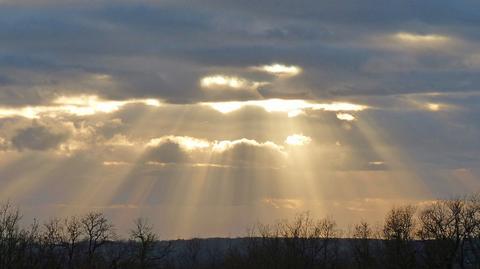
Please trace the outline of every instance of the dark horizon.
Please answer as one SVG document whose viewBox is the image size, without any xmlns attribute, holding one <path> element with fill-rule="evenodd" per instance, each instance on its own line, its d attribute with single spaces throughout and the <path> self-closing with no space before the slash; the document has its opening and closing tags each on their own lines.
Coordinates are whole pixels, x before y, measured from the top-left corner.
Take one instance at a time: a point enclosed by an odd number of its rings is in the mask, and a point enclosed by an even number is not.
<svg viewBox="0 0 480 269">
<path fill-rule="evenodd" d="M 357 1 L 273 0 L 256 1 L 212 0 L 199 1 L 157 0 L 0 0 L 0 201 L 11 201 L 22 209 L 25 222 L 40 216 L 41 222 L 99 210 L 115 223 L 120 233 L 127 233 L 133 219 L 147 216 L 155 226 L 155 232 L 166 238 L 219 237 L 240 236 L 252 222 L 272 223 L 279 219 L 292 219 L 299 213 L 309 211 L 315 219 L 332 216 L 340 227 L 347 227 L 364 218 L 379 224 L 393 206 L 407 204 L 422 207 L 436 200 L 465 195 L 480 190 L 480 2 L 469 0 L 382 1 L 374 0 Z"/>
</svg>

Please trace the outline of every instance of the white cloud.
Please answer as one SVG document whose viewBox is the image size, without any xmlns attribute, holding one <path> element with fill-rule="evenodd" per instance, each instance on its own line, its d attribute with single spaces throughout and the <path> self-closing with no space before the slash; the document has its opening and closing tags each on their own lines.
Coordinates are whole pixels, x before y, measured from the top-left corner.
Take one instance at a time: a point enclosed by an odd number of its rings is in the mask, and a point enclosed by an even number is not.
<svg viewBox="0 0 480 269">
<path fill-rule="evenodd" d="M 283 152 L 283 147 L 276 144 L 272 142 L 268 141 L 262 143 L 255 140 L 248 139 L 244 138 L 236 140 L 229 140 L 215 141 L 213 144 L 213 151 L 219 152 L 223 152 L 233 148 L 236 146 L 243 144 L 258 147 L 263 147 L 272 149 L 276 151 Z"/>
<path fill-rule="evenodd" d="M 105 166 L 122 166 L 131 165 L 130 163 L 122 161 L 104 161 L 101 163 Z"/>
<path fill-rule="evenodd" d="M 155 99 L 132 99 L 120 101 L 106 100 L 101 100 L 98 96 L 92 95 L 82 95 L 78 96 L 74 96 L 70 97 L 65 96 L 57 98 L 53 103 L 60 105 L 59 109 L 71 114 L 78 115 L 92 115 L 101 112 L 106 113 L 110 113 L 118 110 L 124 105 L 137 103 L 142 104 L 150 106 L 160 106 L 160 102 Z"/>
<path fill-rule="evenodd" d="M 168 163 L 196 163 L 204 166 L 221 167 L 228 167 L 232 165 L 256 165 L 279 166 L 287 155 L 282 146 L 270 141 L 261 142 L 251 139 L 244 138 L 233 140 L 210 140 L 212 141 L 185 136 L 175 136 L 171 135 L 152 139 L 146 144 L 147 151 L 151 153 L 147 156 L 148 161 L 153 161 L 156 165 Z"/>
<path fill-rule="evenodd" d="M 336 116 L 339 120 L 347 121 L 351 121 L 355 120 L 355 117 L 352 115 L 348 113 L 337 113 Z"/>
<path fill-rule="evenodd" d="M 272 74 L 276 76 L 295 76 L 302 72 L 302 69 L 298 66 L 292 65 L 288 66 L 283 64 L 278 63 L 274 63 L 270 65 L 265 65 L 252 67 L 252 69 Z"/>
<path fill-rule="evenodd" d="M 267 82 L 263 82 L 251 81 L 247 79 L 235 76 L 228 76 L 219 74 L 204 77 L 200 80 L 200 84 L 202 88 L 211 89 L 228 88 L 238 90 L 254 90 L 263 85 L 269 84 Z"/>
<path fill-rule="evenodd" d="M 436 34 L 428 34 L 424 35 L 412 33 L 404 32 L 400 32 L 393 35 L 393 37 L 399 41 L 406 43 L 417 44 L 435 44 L 447 42 L 451 39 L 447 36 Z"/>
<path fill-rule="evenodd" d="M 427 105 L 426 103 L 426 107 L 428 110 L 435 111 L 439 111 L 441 109 L 441 105 L 437 103 L 428 103 Z"/>
<path fill-rule="evenodd" d="M 155 106 L 157 107 L 161 105 L 160 101 L 153 99 L 131 99 L 119 101 L 109 100 L 104 100 L 94 95 L 81 95 L 77 96 L 63 96 L 53 100 L 52 105 L 30 106 L 16 108 L 0 107 L 0 118 L 19 116 L 34 119 L 44 116 L 54 117 L 60 114 L 69 114 L 79 116 L 84 116 L 93 115 L 99 113 L 111 113 L 117 111 L 122 107 L 128 104 L 143 104 L 149 106 Z"/>
<path fill-rule="evenodd" d="M 248 106 L 264 108 L 263 109 L 268 112 L 277 112 L 286 113 L 290 117 L 294 117 L 302 114 L 309 110 L 331 111 L 335 112 L 342 111 L 361 111 L 368 108 L 367 106 L 356 104 L 343 102 L 323 103 L 317 103 L 305 100 L 297 99 L 267 99 L 265 100 L 235 101 L 225 102 L 207 102 L 202 104 L 210 107 L 224 114 L 232 112 Z"/>
<path fill-rule="evenodd" d="M 185 150 L 189 151 L 198 150 L 210 150 L 214 152 L 223 152 L 233 148 L 238 145 L 243 144 L 249 145 L 257 147 L 264 147 L 273 149 L 277 151 L 282 151 L 283 147 L 272 142 L 271 141 L 261 142 L 251 139 L 243 138 L 235 140 L 215 140 L 211 141 L 203 139 L 196 138 L 188 136 L 179 136 L 169 135 L 156 138 L 152 138 L 145 146 L 151 147 L 155 147 L 164 143 L 170 142 L 175 143 L 179 145 Z"/>
<path fill-rule="evenodd" d="M 151 139 L 147 144 L 147 146 L 154 147 L 152 146 L 157 146 L 164 143 L 171 142 L 175 143 L 179 145 L 185 150 L 189 151 L 201 149 L 206 149 L 208 148 L 212 145 L 209 141 L 192 137 L 186 136 L 180 136 L 168 135 L 170 136 L 165 136 L 158 138 Z"/>
<path fill-rule="evenodd" d="M 294 134 L 289 136 L 285 139 L 285 143 L 289 145 L 300 146 L 306 145 L 310 143 L 311 143 L 312 139 L 310 137 L 302 135 L 303 134 Z"/>
<path fill-rule="evenodd" d="M 212 108 L 217 111 L 222 112 L 220 113 L 226 114 L 240 109 L 245 106 L 244 103 L 245 102 L 235 102 L 231 101 L 233 102 L 220 102 L 202 103 Z"/>
<path fill-rule="evenodd" d="M 386 163 L 382 161 L 371 161 L 367 164 L 372 165 L 383 165 Z"/>
</svg>

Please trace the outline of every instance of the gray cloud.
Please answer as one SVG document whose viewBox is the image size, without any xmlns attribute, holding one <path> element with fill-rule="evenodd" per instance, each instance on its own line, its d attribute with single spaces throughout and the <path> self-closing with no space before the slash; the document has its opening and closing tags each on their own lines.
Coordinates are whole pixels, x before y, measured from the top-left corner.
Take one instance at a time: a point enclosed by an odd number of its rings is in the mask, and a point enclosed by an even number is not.
<svg viewBox="0 0 480 269">
<path fill-rule="evenodd" d="M 162 163 L 181 163 L 188 162 L 189 158 L 188 154 L 183 150 L 179 144 L 171 141 L 168 141 L 157 146 L 149 150 L 146 157 L 146 161 L 152 161 Z"/>
<path fill-rule="evenodd" d="M 301 92 L 309 92 L 311 98 L 368 95 L 386 95 L 415 92 L 476 90 L 478 68 L 463 62 L 473 53 L 478 52 L 475 10 L 479 10 L 479 4 L 469 1 L 443 2 L 431 1 L 399 3 L 372 0 L 360 4 L 354 1 L 335 3 L 308 1 L 300 3 L 262 1 L 252 10 L 249 1 L 240 3 L 233 1 L 208 1 L 201 4 L 179 1 L 143 1 L 133 4 L 126 2 L 111 3 L 100 1 L 89 3 L 70 1 L 68 5 L 53 1 L 35 1 L 7 2 L 0 13 L 1 63 L 4 78 L 0 84 L 1 103 L 14 105 L 47 101 L 57 94 L 90 92 L 111 98 L 154 97 L 177 103 L 188 103 L 202 100 L 248 98 L 259 98 L 259 96 L 213 96 L 199 90 L 198 79 L 214 70 L 223 70 L 233 67 L 240 68 L 279 61 L 302 66 L 305 73 L 300 77 L 292 79 L 289 88 L 302 88 Z M 408 49 L 393 51 L 372 41 L 376 38 L 402 32 L 418 34 L 442 34 L 466 43 L 453 49 L 425 50 L 412 51 Z M 113 80 L 112 84 L 97 83 L 88 75 L 109 74 Z M 270 96 L 283 95 L 284 89 L 269 89 Z"/>
<path fill-rule="evenodd" d="M 239 165 L 262 166 L 277 168 L 283 165 L 286 157 L 286 155 L 278 145 L 271 143 L 267 143 L 259 144 L 255 141 L 243 140 L 242 140 L 231 143 L 233 144 L 225 150 L 213 156 L 213 162 L 222 164 Z"/>
<path fill-rule="evenodd" d="M 25 149 L 42 151 L 45 150 L 53 149 L 57 147 L 68 138 L 68 134 L 64 133 L 59 133 L 53 132 L 45 126 L 33 126 L 18 130 L 16 135 L 12 139 L 12 144 L 16 149 L 21 150 L 25 150 Z"/>
</svg>

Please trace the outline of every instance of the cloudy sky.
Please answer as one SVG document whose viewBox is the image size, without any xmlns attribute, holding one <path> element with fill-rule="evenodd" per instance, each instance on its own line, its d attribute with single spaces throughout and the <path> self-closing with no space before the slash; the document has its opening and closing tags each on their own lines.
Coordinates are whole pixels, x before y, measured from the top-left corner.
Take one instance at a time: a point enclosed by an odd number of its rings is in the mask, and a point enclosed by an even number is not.
<svg viewBox="0 0 480 269">
<path fill-rule="evenodd" d="M 382 0 L 352 1 L 258 1 L 208 0 L 202 1 L 0 0 L 0 200 L 12 200 L 22 208 L 25 220 L 79 214 L 91 210 L 102 210 L 115 222 L 120 233 L 126 231 L 134 217 L 149 216 L 163 238 L 202 236 L 234 236 L 243 234 L 247 226 L 258 221 L 269 222 L 308 210 L 315 216 L 333 216 L 340 225 L 346 226 L 361 219 L 381 220 L 386 208 L 405 203 L 420 205 L 436 198 L 465 194 L 480 189 L 480 3 L 476 1 L 388 1 Z"/>
</svg>

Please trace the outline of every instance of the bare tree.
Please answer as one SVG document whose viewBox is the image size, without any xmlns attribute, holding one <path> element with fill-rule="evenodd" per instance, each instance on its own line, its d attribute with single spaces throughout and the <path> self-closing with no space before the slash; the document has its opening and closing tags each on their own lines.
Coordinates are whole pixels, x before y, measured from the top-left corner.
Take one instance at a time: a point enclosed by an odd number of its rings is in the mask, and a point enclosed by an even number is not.
<svg viewBox="0 0 480 269">
<path fill-rule="evenodd" d="M 467 197 L 465 201 L 465 205 L 463 214 L 463 218 L 462 222 L 465 234 L 465 241 L 461 249 L 460 258 L 460 267 L 464 268 L 465 267 L 463 263 L 465 258 L 466 254 L 463 252 L 468 251 L 468 255 L 470 258 L 470 263 L 475 265 L 478 268 L 480 268 L 480 193 L 476 193 Z"/>
<path fill-rule="evenodd" d="M 39 250 L 39 242 L 41 242 L 40 226 L 38 220 L 34 219 L 32 223 L 28 229 L 24 230 L 23 235 L 24 238 L 23 243 L 23 248 L 24 250 L 20 252 L 23 253 L 23 260 L 21 263 L 22 268 L 37 268 L 41 263 L 43 258 Z"/>
<path fill-rule="evenodd" d="M 332 265 L 334 268 L 337 263 L 338 255 L 338 240 L 339 235 L 338 231 L 336 227 L 336 222 L 331 218 L 324 218 L 318 222 L 316 230 L 319 230 L 319 235 L 322 243 L 321 247 L 322 255 L 322 263 L 324 268 L 326 268 L 328 264 Z"/>
<path fill-rule="evenodd" d="M 50 248 L 55 248 L 61 245 L 62 241 L 63 226 L 59 218 L 54 218 L 43 224 L 45 225 L 44 226 L 44 231 L 42 235 L 43 242 Z"/>
<path fill-rule="evenodd" d="M 336 223 L 330 218 L 326 218 L 318 220 L 313 219 L 308 212 L 297 215 L 292 221 L 282 221 L 272 225 L 267 225 L 259 224 L 250 231 L 248 245 L 248 250 L 245 263 L 253 267 L 264 268 L 319 268 L 336 267 L 338 260 L 338 242 L 337 238 L 339 234 L 336 228 Z M 229 261 L 233 260 L 233 257 L 229 256 Z M 237 258 L 237 262 L 242 259 Z"/>
<path fill-rule="evenodd" d="M 154 233 L 153 226 L 145 219 L 136 219 L 128 241 L 115 241 L 103 246 L 116 238 L 113 226 L 102 213 L 91 212 L 80 218 L 50 219 L 40 227 L 37 221 L 25 229 L 20 225 L 21 215 L 18 209 L 8 203 L 0 206 L 0 269 L 32 268 L 172 268 L 178 266 L 182 268 L 307 268 L 352 268 L 347 262 L 352 262 L 345 255 L 351 254 L 357 268 L 415 268 L 419 267 L 436 268 L 480 268 L 480 194 L 467 197 L 447 200 L 438 200 L 425 206 L 415 215 L 416 208 L 411 206 L 395 207 L 388 212 L 382 227 L 373 229 L 367 222 L 363 221 L 354 226 L 349 242 L 350 250 L 339 247 L 339 239 L 342 235 L 333 218 L 314 219 L 307 213 L 299 214 L 292 220 L 279 221 L 271 225 L 258 224 L 251 230 L 246 239 L 235 239 L 235 247 L 214 249 L 210 249 L 216 246 L 197 239 L 185 241 L 174 261 L 167 258 L 173 250 L 172 242 L 159 241 L 158 236 Z M 80 259 L 79 246 L 85 251 L 84 259 Z M 424 257 L 423 264 L 417 263 L 417 257 Z"/>
<path fill-rule="evenodd" d="M 43 248 L 44 261 L 43 262 L 45 267 L 52 268 L 60 268 L 62 264 L 62 260 L 61 259 L 63 255 L 59 252 L 62 243 L 62 239 L 63 227 L 61 221 L 57 218 L 53 218 L 46 222 L 43 226 L 43 232 L 41 236 L 41 244 Z"/>
<path fill-rule="evenodd" d="M 316 262 L 318 257 L 320 254 L 320 240 L 318 240 L 321 232 L 320 225 L 316 225 L 309 212 L 305 212 L 297 215 L 293 221 L 283 221 L 279 226 L 281 229 L 281 234 L 283 238 L 285 248 L 285 253 L 283 254 L 286 259 L 284 263 L 291 267 L 310 267 Z"/>
<path fill-rule="evenodd" d="M 8 202 L 0 206 L 0 268 L 12 268 L 14 264 L 19 257 L 18 246 L 21 241 L 22 237 L 22 232 L 19 226 L 19 224 L 21 217 L 19 210 L 11 205 L 10 202 Z"/>
<path fill-rule="evenodd" d="M 414 216 L 416 209 L 412 206 L 406 206 L 402 207 L 396 207 L 390 210 L 386 217 L 383 229 L 385 248 L 386 267 L 393 268 L 412 268 L 416 265 L 415 248 L 413 244 L 415 225 Z"/>
<path fill-rule="evenodd" d="M 283 254 L 285 252 L 284 248 L 285 248 L 283 240 L 281 236 L 281 228 L 279 223 L 273 225 L 258 223 L 247 230 L 247 236 L 248 239 L 247 244 L 247 253 L 245 259 L 249 264 L 257 266 L 261 268 L 280 268 L 283 259 L 285 258 Z M 241 259 L 230 256 L 228 260 L 237 260 L 236 263 Z M 237 251 L 233 251 L 228 254 L 241 254 Z"/>
<path fill-rule="evenodd" d="M 130 239 L 135 242 L 136 248 L 136 258 L 138 261 L 140 268 L 148 268 L 155 259 L 154 255 L 155 246 L 158 239 L 157 235 L 153 231 L 153 226 L 149 224 L 147 220 L 143 218 L 139 218 L 134 221 L 135 228 L 130 231 Z"/>
<path fill-rule="evenodd" d="M 335 264 L 338 252 L 337 241 L 338 232 L 335 221 L 331 218 L 325 218 L 318 220 L 313 219 L 308 212 L 299 214 L 291 223 L 287 221 L 280 223 L 281 235 L 284 241 L 285 251 L 286 263 L 293 267 L 298 267 L 309 268 L 318 266 L 325 267 L 329 264 Z"/>
<path fill-rule="evenodd" d="M 97 212 L 90 212 L 83 217 L 80 221 L 82 229 L 82 231 L 86 238 L 88 244 L 87 253 L 88 262 L 91 267 L 94 267 L 93 263 L 96 252 L 99 248 L 109 241 L 115 238 L 114 227 L 108 220 L 103 213 Z"/>
<path fill-rule="evenodd" d="M 436 201 L 422 210 L 419 215 L 419 223 L 420 225 L 418 233 L 419 237 L 424 241 L 424 253 L 426 264 L 432 268 L 453 268 L 457 256 L 462 247 L 466 235 L 462 220 L 464 217 L 465 201 L 458 199 L 452 200 L 444 200 Z"/>
<path fill-rule="evenodd" d="M 352 252 L 355 263 L 358 268 L 362 269 L 371 268 L 374 266 L 375 262 L 374 254 L 372 250 L 371 241 L 372 241 L 373 233 L 371 226 L 367 222 L 363 221 L 354 226 L 354 230 L 352 236 L 353 240 L 351 243 Z"/>
<path fill-rule="evenodd" d="M 83 234 L 82 228 L 82 224 L 77 217 L 73 216 L 74 217 L 64 218 L 64 228 L 62 231 L 62 239 L 63 245 L 67 252 L 67 263 L 69 268 L 72 268 L 78 243 L 80 241 Z"/>
</svg>

